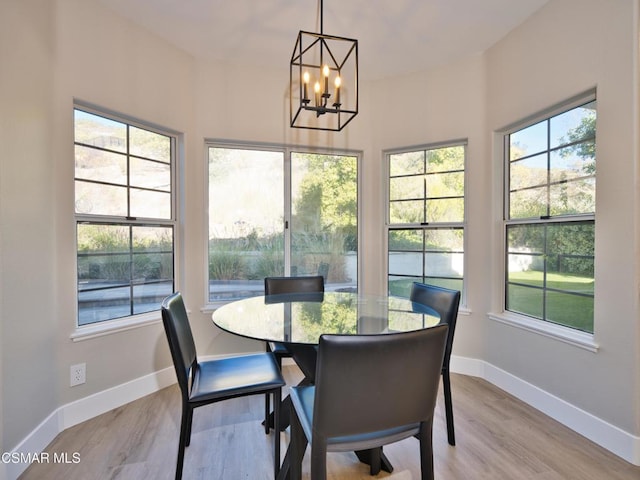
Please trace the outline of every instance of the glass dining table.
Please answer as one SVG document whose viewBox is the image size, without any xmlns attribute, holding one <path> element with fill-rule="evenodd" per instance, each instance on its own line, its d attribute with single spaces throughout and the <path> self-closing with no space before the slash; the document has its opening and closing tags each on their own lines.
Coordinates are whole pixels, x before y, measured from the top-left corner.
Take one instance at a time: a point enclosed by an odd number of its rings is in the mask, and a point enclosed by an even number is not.
<svg viewBox="0 0 640 480">
<path fill-rule="evenodd" d="M 213 322 L 220 328 L 230 333 L 258 340 L 280 342 L 289 345 L 317 345 L 322 334 L 383 334 L 424 329 L 439 323 L 439 316 L 435 311 L 426 306 L 401 297 L 369 295 L 350 292 L 324 292 L 322 293 L 298 293 L 252 297 L 231 302 L 217 309 L 212 316 Z"/>
<path fill-rule="evenodd" d="M 315 375 L 315 351 L 308 348 L 318 346 L 320 336 L 324 334 L 374 335 L 418 330 L 439 324 L 439 315 L 427 306 L 413 302 L 406 298 L 391 296 L 380 296 L 338 291 L 317 293 L 299 293 L 259 296 L 231 302 L 217 309 L 212 316 L 213 323 L 223 330 L 236 335 L 268 342 L 279 342 L 286 346 L 308 381 L 312 382 Z"/>
<path fill-rule="evenodd" d="M 328 291 L 320 293 L 298 293 L 252 297 L 228 303 L 213 312 L 212 319 L 216 326 L 227 332 L 244 337 L 267 342 L 278 342 L 284 344 L 303 374 L 302 384 L 314 383 L 317 351 L 320 336 L 324 334 L 377 335 L 419 330 L 437 325 L 440 320 L 438 313 L 426 306 L 401 297 L 372 295 L 349 292 Z M 280 430 L 284 430 L 289 424 L 290 403 L 287 396 L 283 401 Z M 387 459 L 382 458 L 382 470 L 393 471 Z M 367 452 L 356 452 L 361 461 L 368 463 Z M 287 455 L 280 477 L 287 478 Z"/>
</svg>

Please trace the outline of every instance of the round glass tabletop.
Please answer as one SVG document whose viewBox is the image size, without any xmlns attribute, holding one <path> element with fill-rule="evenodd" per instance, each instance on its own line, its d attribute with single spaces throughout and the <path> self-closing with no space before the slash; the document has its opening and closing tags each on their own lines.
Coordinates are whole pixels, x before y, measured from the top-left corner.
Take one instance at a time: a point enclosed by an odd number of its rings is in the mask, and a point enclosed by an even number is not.
<svg viewBox="0 0 640 480">
<path fill-rule="evenodd" d="M 321 334 L 384 334 L 424 329 L 439 324 L 439 315 L 428 307 L 405 298 L 389 296 L 376 296 L 342 292 L 324 292 L 261 296 L 253 297 L 229 303 L 217 309 L 212 315 L 212 320 L 219 328 L 234 334 L 259 340 L 310 345 L 318 344 Z"/>
</svg>

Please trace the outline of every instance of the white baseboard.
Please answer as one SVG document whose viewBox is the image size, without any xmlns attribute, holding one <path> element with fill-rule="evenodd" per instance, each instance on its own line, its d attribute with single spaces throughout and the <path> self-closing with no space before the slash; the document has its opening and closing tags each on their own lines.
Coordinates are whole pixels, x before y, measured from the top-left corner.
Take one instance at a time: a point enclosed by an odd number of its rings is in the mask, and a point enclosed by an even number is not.
<svg viewBox="0 0 640 480">
<path fill-rule="evenodd" d="M 640 466 L 640 437 L 634 436 L 544 391 L 539 388 L 481 360 L 452 356 L 451 361 L 451 372 L 482 378 L 502 389 L 632 464 Z M 63 430 L 166 387 L 176 382 L 174 367 L 170 367 L 64 405 L 56 410 L 31 432 L 11 453 L 17 452 L 26 456 L 39 454 Z M 29 462 L 8 462 L 0 465 L 0 474 L 5 473 L 6 480 L 15 480 L 28 467 Z M 285 359 L 286 365 L 290 359 Z"/>
<path fill-rule="evenodd" d="M 12 450 L 11 454 L 20 454 L 9 458 L 10 462 L 3 462 L 3 466 L 6 467 L 5 476 L 7 480 L 15 480 L 24 472 L 34 458 L 42 458 L 37 457 L 58 434 L 66 429 L 166 387 L 176 382 L 174 367 L 170 367 L 64 405 L 53 412 L 42 422 L 21 442 Z M 54 461 L 53 458 L 46 459 L 42 461 Z"/>
<path fill-rule="evenodd" d="M 632 435 L 609 423 L 505 371 L 483 361 L 451 356 L 451 371 L 453 372 L 482 378 L 545 414 L 583 436 L 632 464 L 640 466 L 640 437 Z"/>
<path fill-rule="evenodd" d="M 63 430 L 94 417 L 171 385 L 176 382 L 175 370 L 172 366 L 164 369 L 89 396 L 67 404 L 60 408 L 61 426 Z"/>
</svg>

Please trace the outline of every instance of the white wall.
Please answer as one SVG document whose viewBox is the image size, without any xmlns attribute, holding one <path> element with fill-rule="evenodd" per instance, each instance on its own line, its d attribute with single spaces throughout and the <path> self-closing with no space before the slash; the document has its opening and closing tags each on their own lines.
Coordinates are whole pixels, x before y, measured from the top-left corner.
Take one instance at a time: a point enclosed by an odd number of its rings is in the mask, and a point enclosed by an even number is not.
<svg viewBox="0 0 640 480">
<path fill-rule="evenodd" d="M 0 290 L 2 391 L 0 398 L 3 451 L 13 448 L 49 414 L 65 404 L 171 366 L 161 324 L 78 342 L 69 340 L 74 327 L 75 261 L 73 207 L 72 101 L 73 97 L 184 133 L 183 218 L 181 288 L 186 297 L 200 354 L 214 354 L 260 348 L 258 344 L 217 332 L 204 311 L 206 258 L 206 193 L 205 138 L 326 146 L 363 151 L 362 226 L 363 289 L 368 292 L 385 291 L 383 149 L 468 138 L 468 237 L 466 270 L 469 314 L 460 316 L 453 355 L 491 363 L 637 436 L 640 432 L 638 289 L 637 266 L 637 201 L 633 189 L 637 176 L 635 99 L 636 63 L 635 0 L 552 0 L 550 4 L 484 55 L 475 55 L 426 72 L 361 86 L 361 112 L 343 133 L 305 131 L 288 128 L 287 71 L 259 72 L 263 91 L 255 91 L 255 70 L 198 61 L 87 0 L 10 0 L 0 3 L 0 56 L 2 68 L 0 136 Z M 602 347 L 597 355 L 491 321 L 486 314 L 498 308 L 502 266 L 499 207 L 501 166 L 492 153 L 492 131 L 593 86 L 598 85 L 598 209 L 597 234 L 597 269 L 596 338 Z M 87 384 L 68 388 L 69 364 L 87 362 Z M 8 78 L 8 69 L 20 75 Z"/>
<path fill-rule="evenodd" d="M 638 205 L 633 195 L 638 178 L 637 132 L 637 2 L 625 0 L 554 0 L 487 53 L 487 134 L 594 87 L 597 87 L 597 175 L 595 297 L 595 340 L 600 346 L 598 353 L 592 353 L 551 339 L 493 322 L 488 324 L 485 360 L 636 436 L 640 433 L 640 381 L 637 249 Z M 499 311 L 502 273 L 499 255 L 502 235 L 500 227 L 496 224 L 492 232 L 495 248 L 487 247 L 494 257 L 492 304 L 485 306 Z M 499 212 L 501 182 L 499 157 L 485 165 L 494 171 L 495 212 Z"/>
<path fill-rule="evenodd" d="M 2 374 L 2 452 L 9 450 L 56 407 L 58 400 L 56 329 L 56 297 L 54 217 L 52 209 L 53 187 L 51 180 L 54 170 L 51 153 L 53 140 L 52 123 L 53 60 L 51 40 L 52 27 L 49 18 L 55 11 L 47 2 L 12 2 L 0 3 L 0 173 L 0 310 L 2 330 L 1 360 Z"/>
<path fill-rule="evenodd" d="M 462 309 L 471 309 L 472 315 L 460 315 L 456 329 L 455 354 L 471 358 L 484 358 L 484 336 L 487 328 L 485 314 L 488 310 L 486 300 L 490 295 L 490 285 L 487 281 L 487 273 L 490 269 L 491 261 L 487 251 L 490 240 L 491 210 L 491 168 L 488 164 L 489 137 L 485 125 L 486 70 L 484 56 L 475 55 L 432 70 L 378 83 L 374 87 L 372 96 L 376 107 L 372 139 L 372 151 L 376 152 L 376 175 L 382 192 L 376 200 L 376 214 L 366 217 L 365 222 L 373 224 L 376 232 L 384 232 L 385 210 L 383 187 L 385 179 L 384 163 L 380 153 L 386 149 L 467 139 L 467 180 L 466 184 L 467 208 L 466 258 L 465 273 L 467 284 L 467 294 L 463 301 Z M 383 250 L 380 265 L 387 265 Z"/>
</svg>

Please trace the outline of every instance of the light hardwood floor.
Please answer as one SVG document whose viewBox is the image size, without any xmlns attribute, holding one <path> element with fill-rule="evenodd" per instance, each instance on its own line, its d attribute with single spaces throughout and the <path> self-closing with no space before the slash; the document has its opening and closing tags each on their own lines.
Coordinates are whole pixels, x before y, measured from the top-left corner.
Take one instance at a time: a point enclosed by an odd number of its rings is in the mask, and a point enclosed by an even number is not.
<svg viewBox="0 0 640 480">
<path fill-rule="evenodd" d="M 460 375 L 452 375 L 452 386 L 457 446 L 451 447 L 447 442 L 442 395 L 437 405 L 434 426 L 434 453 L 435 475 L 437 480 L 568 480 L 640 480 L 640 467 L 633 466 L 483 380 Z M 92 479 L 159 480 L 174 478 L 180 414 L 180 398 L 178 387 L 174 385 L 64 431 L 46 448 L 50 455 L 66 453 L 71 460 L 74 453 L 79 454 L 79 464 L 32 464 L 20 478 L 24 480 L 88 480 Z M 272 480 L 272 435 L 266 435 L 261 424 L 264 396 L 231 400 L 195 409 L 191 445 L 186 449 L 184 479 L 235 480 Z M 366 466 L 358 463 L 353 453 L 329 454 L 329 480 L 383 478 L 391 480 L 419 480 L 418 442 L 412 438 L 386 447 L 385 452 L 395 468 L 393 474 L 382 472 L 376 477 L 370 477 Z M 296 367 L 286 366 L 285 375 L 293 385 L 300 376 Z M 288 431 L 282 434 L 283 456 L 288 440 Z M 307 480 L 309 463 L 307 450 L 303 467 Z"/>
</svg>

